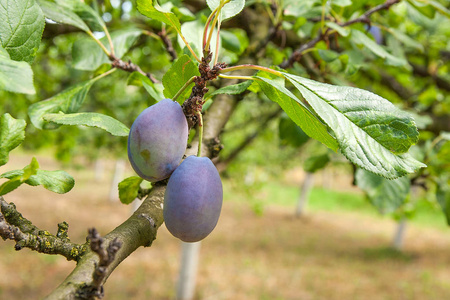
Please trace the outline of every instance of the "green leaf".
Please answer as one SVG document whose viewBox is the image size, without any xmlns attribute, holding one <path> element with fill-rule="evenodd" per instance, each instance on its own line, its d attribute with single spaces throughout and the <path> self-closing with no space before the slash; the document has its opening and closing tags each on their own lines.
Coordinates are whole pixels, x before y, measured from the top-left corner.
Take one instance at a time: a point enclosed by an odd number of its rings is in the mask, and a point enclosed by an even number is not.
<svg viewBox="0 0 450 300">
<path fill-rule="evenodd" d="M 0 196 L 4 195 L 14 190 L 20 186 L 23 182 L 18 179 L 11 179 L 13 180 L 9 180 L 1 185 L 0 186 Z"/>
<path fill-rule="evenodd" d="M 319 141 L 334 151 L 337 151 L 338 147 L 337 140 L 328 133 L 327 128 L 297 97 L 284 87 L 284 83 L 271 79 L 258 76 L 256 77 L 262 80 L 257 81 L 262 90 L 268 98 L 275 102 L 277 102 L 290 118 L 309 136 Z M 259 76 L 265 73 L 258 73 Z"/>
<path fill-rule="evenodd" d="M 5 112 L 0 118 L 0 166 L 1 166 L 7 163 L 9 159 L 9 152 L 19 146 L 23 141 L 25 137 L 25 130 L 26 124 L 25 120 L 15 119 Z"/>
<path fill-rule="evenodd" d="M 337 23 L 333 22 L 326 22 L 325 24 L 330 28 L 336 30 L 341 36 L 346 37 L 350 34 L 350 30 L 347 28 L 339 26 Z"/>
<path fill-rule="evenodd" d="M 429 4 L 435 9 L 443 15 L 448 18 L 450 18 L 450 10 L 443 6 L 443 5 L 436 1 L 428 1 Z"/>
<path fill-rule="evenodd" d="M 353 163 L 367 170 L 387 178 L 393 179 L 413 172 L 426 166 L 405 153 L 410 147 L 418 141 L 418 132 L 413 119 L 410 115 L 400 110 L 384 98 L 367 91 L 351 87 L 335 86 L 317 82 L 287 73 L 283 73 L 299 91 L 314 110 L 334 133 L 343 154 Z"/>
<path fill-rule="evenodd" d="M 281 144 L 286 144 L 290 145 L 294 147 L 300 147 L 306 143 L 309 139 L 309 136 L 293 121 L 287 116 L 282 116 L 279 121 L 279 135 Z"/>
<path fill-rule="evenodd" d="M 45 23 L 44 14 L 35 0 L 1 0 L 0 7 L 0 38 L 2 46 L 10 55 L 11 59 L 17 61 L 25 61 L 28 63 L 32 63 L 39 47 Z"/>
<path fill-rule="evenodd" d="M 0 178 L 6 178 L 10 180 L 3 183 L 0 187 L 0 196 L 4 195 L 14 190 L 29 179 L 32 176 L 36 174 L 39 167 L 37 160 L 33 156 L 31 163 L 25 167 L 21 170 L 16 170 L 7 172 L 0 175 Z"/>
<path fill-rule="evenodd" d="M 222 21 L 233 17 L 241 12 L 245 5 L 245 0 L 231 0 L 231 1 L 223 6 L 221 12 Z M 219 6 L 221 1 L 219 0 L 206 0 L 208 7 L 213 11 Z"/>
<path fill-rule="evenodd" d="M 247 89 L 253 82 L 252 80 L 247 80 L 247 81 L 240 83 L 223 87 L 216 90 L 209 94 L 210 97 L 214 95 L 221 94 L 230 94 L 228 95 L 240 94 L 246 91 Z"/>
<path fill-rule="evenodd" d="M 143 86 L 150 96 L 152 101 L 148 102 L 149 106 L 154 104 L 158 102 L 163 99 L 164 99 L 163 90 L 163 85 L 160 83 L 156 84 L 151 81 L 148 77 L 138 72 L 134 72 L 128 77 L 127 81 L 127 85 Z"/>
<path fill-rule="evenodd" d="M 220 33 L 223 48 L 224 48 L 235 53 L 239 55 L 243 53 L 248 47 L 249 45 L 249 41 L 247 35 L 245 31 L 241 29 L 232 29 L 228 30 L 221 30 Z"/>
<path fill-rule="evenodd" d="M 59 170 L 53 171 L 41 170 L 37 170 L 36 175 L 32 175 L 25 183 L 34 186 L 41 185 L 48 190 L 59 194 L 63 194 L 69 192 L 73 187 L 75 183 L 74 179 L 67 172 Z"/>
<path fill-rule="evenodd" d="M 74 113 L 70 114 L 59 113 L 55 114 L 47 114 L 43 116 L 43 119 L 48 122 L 53 122 L 62 125 L 80 125 L 100 128 L 110 133 L 115 136 L 128 136 L 129 132 L 129 128 L 119 121 L 109 116 L 103 114 L 97 113 Z"/>
<path fill-rule="evenodd" d="M 164 90 L 163 92 L 165 97 L 172 99 L 173 97 L 190 78 L 194 76 L 200 76 L 197 66 L 188 55 L 183 55 L 176 60 L 162 78 L 162 82 L 164 86 Z M 181 105 L 190 94 L 194 83 L 193 83 L 187 87 L 177 100 Z"/>
<path fill-rule="evenodd" d="M 396 57 L 391 54 L 385 50 L 382 46 L 377 44 L 377 43 L 360 30 L 353 29 L 351 38 L 355 43 L 359 45 L 363 45 L 373 53 L 381 58 L 385 59 L 388 64 L 396 66 L 404 66 L 408 65 L 407 61 L 404 59 Z"/>
<path fill-rule="evenodd" d="M 119 192 L 119 198 L 121 202 L 125 204 L 129 204 L 131 203 L 137 198 L 140 186 L 141 182 L 142 184 L 143 179 L 137 176 L 133 176 L 125 179 L 118 184 Z"/>
<path fill-rule="evenodd" d="M 6 90 L 11 92 L 29 94 L 35 94 L 35 89 L 33 83 L 33 71 L 28 63 L 11 60 L 8 53 L 0 45 L 0 89 Z"/>
<path fill-rule="evenodd" d="M 31 163 L 27 166 L 23 168 L 23 174 L 21 175 L 22 177 L 21 179 L 25 181 L 31 178 L 31 176 L 35 175 L 40 167 L 38 162 L 35 157 L 33 157 Z"/>
<path fill-rule="evenodd" d="M 140 13 L 150 18 L 164 23 L 175 28 L 177 32 L 181 32 L 181 26 L 179 21 L 175 14 L 169 11 L 165 11 L 161 8 L 156 0 L 137 0 L 137 8 Z"/>
<path fill-rule="evenodd" d="M 53 2 L 45 0 L 37 0 L 46 17 L 58 23 L 71 25 L 76 27 L 86 32 L 90 31 L 89 27 L 86 24 L 78 15 L 65 7 L 60 6 Z"/>
<path fill-rule="evenodd" d="M 357 184 L 367 195 L 373 205 L 382 213 L 389 213 L 393 212 L 403 204 L 409 195 L 410 189 L 410 181 L 408 177 L 404 177 L 392 180 L 387 179 L 366 171 L 362 169 L 358 169 L 355 175 Z"/>
<path fill-rule="evenodd" d="M 0 196 L 10 192 L 22 184 L 25 183 L 32 186 L 36 186 L 41 185 L 48 190 L 61 194 L 66 193 L 73 188 L 75 181 L 69 174 L 64 171 L 48 171 L 39 169 L 39 165 L 36 159 L 33 157 L 32 162 L 21 170 L 10 171 L 0 175 L 0 178 L 6 178 L 10 180 L 0 185 Z"/>
<path fill-rule="evenodd" d="M 29 106 L 28 113 L 34 126 L 40 129 L 52 129 L 60 127 L 53 124 L 46 124 L 43 119 L 43 116 L 47 114 L 60 112 L 67 113 L 76 113 L 83 103 L 88 92 L 93 83 L 98 79 L 96 78 L 77 84 L 46 100 L 35 103 Z"/>
<path fill-rule="evenodd" d="M 332 0 L 331 3 L 333 5 L 339 6 L 340 7 L 344 7 L 352 5 L 352 1 L 350 0 Z"/>
<path fill-rule="evenodd" d="M 78 0 L 55 0 L 58 5 L 68 9 L 76 14 L 94 31 L 101 31 L 105 29 L 106 25 L 101 17 L 93 8 L 86 4 L 82 1 Z"/>
<path fill-rule="evenodd" d="M 423 15 L 430 19 L 433 19 L 435 15 L 436 10 L 430 5 L 429 6 L 429 1 L 425 1 L 427 2 L 425 3 L 418 1 L 412 0 L 408 0 L 408 3 L 413 7 L 419 12 Z"/>
<path fill-rule="evenodd" d="M 181 27 L 181 31 L 186 40 L 190 45 L 195 53 L 196 53 L 199 58 L 203 55 L 202 50 L 202 41 L 203 33 L 205 25 L 199 18 L 198 20 L 190 22 L 183 23 Z M 211 51 L 214 53 L 216 52 L 217 38 L 217 29 L 215 29 L 210 43 L 211 47 Z M 178 38 L 178 45 L 184 45 L 184 42 L 180 36 Z M 219 49 L 221 49 L 221 38 L 219 38 Z"/>
<path fill-rule="evenodd" d="M 327 50 L 319 49 L 318 52 L 321 58 L 326 62 L 331 62 L 337 59 L 340 55 L 337 53 L 331 50 Z"/>
<path fill-rule="evenodd" d="M 406 46 L 410 46 L 408 47 L 414 48 L 423 53 L 424 52 L 424 48 L 422 44 L 416 40 L 410 37 L 399 30 L 398 30 L 394 28 L 389 28 L 389 32 L 398 40 L 404 44 Z"/>
<path fill-rule="evenodd" d="M 314 173 L 319 170 L 324 168 L 328 163 L 330 161 L 330 157 L 328 153 L 323 154 L 311 156 L 305 160 L 304 165 L 304 170 L 309 173 Z"/>
<path fill-rule="evenodd" d="M 74 68 L 81 70 L 93 71 L 105 63 L 110 63 L 110 60 L 104 52 L 95 41 L 89 38 L 88 38 L 78 40 L 74 43 L 72 51 L 73 65 Z M 111 38 L 113 42 L 115 56 L 118 58 L 122 58 L 125 54 L 136 41 L 138 37 L 142 34 L 142 30 L 133 28 L 131 29 L 119 30 L 111 33 Z M 100 39 L 106 49 L 111 50 L 109 43 L 106 37 Z"/>
</svg>

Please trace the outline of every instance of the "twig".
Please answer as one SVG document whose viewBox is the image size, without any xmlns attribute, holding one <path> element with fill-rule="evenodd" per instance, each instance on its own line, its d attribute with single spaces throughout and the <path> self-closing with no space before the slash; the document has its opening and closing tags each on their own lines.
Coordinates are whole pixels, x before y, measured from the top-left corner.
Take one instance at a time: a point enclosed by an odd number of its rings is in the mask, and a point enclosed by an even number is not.
<svg viewBox="0 0 450 300">
<path fill-rule="evenodd" d="M 92 283 L 81 288 L 78 293 L 78 297 L 82 299 L 100 299 L 104 297 L 104 293 L 103 284 L 106 279 L 108 274 L 107 269 L 110 264 L 114 261 L 116 253 L 122 247 L 122 243 L 117 237 L 111 241 L 107 247 L 104 246 L 104 238 L 102 238 L 96 229 L 94 227 L 88 231 L 88 239 L 90 242 L 90 247 L 93 252 L 97 254 L 99 258 L 99 262 L 95 266 L 92 276 Z"/>
<path fill-rule="evenodd" d="M 382 10 L 388 9 L 393 5 L 400 2 L 400 0 L 387 0 L 386 2 L 375 7 L 371 9 L 366 12 L 361 16 L 352 20 L 351 20 L 338 25 L 343 26 L 348 26 L 355 23 L 370 23 L 370 16 L 374 13 L 379 11 Z"/>
<path fill-rule="evenodd" d="M 115 68 L 123 70 L 129 72 L 138 72 L 150 79 L 151 82 L 155 83 L 159 83 L 159 82 L 153 75 L 149 73 L 145 73 L 138 65 L 133 64 L 130 60 L 126 62 L 118 58 L 113 55 L 110 55 L 109 58 L 111 60 L 111 64 L 113 68 Z"/>
<path fill-rule="evenodd" d="M 5 240 L 7 239 L 16 241 L 15 250 L 19 250 L 26 248 L 42 253 L 49 254 L 58 254 L 64 256 L 68 261 L 73 260 L 78 261 L 81 256 L 86 252 L 87 248 L 86 244 L 76 244 L 71 242 L 67 234 L 68 228 L 68 224 L 65 222 L 58 224 L 58 231 L 56 236 L 51 234 L 47 231 L 41 230 L 35 226 L 28 220 L 21 215 L 16 209 L 15 205 L 11 203 L 9 204 L 0 196 L 0 204 L 1 208 L 0 215 L 0 236 Z"/>
<path fill-rule="evenodd" d="M 165 46 L 167 51 L 171 57 L 171 61 L 173 62 L 176 58 L 177 60 L 177 54 L 174 48 L 173 47 L 172 41 L 167 37 L 167 33 L 164 27 L 163 27 L 161 31 L 158 34 L 159 38 L 160 37 L 163 42 Z"/>
<path fill-rule="evenodd" d="M 218 167 L 219 172 L 226 169 L 226 166 L 230 164 L 230 162 L 234 160 L 248 145 L 250 145 L 255 138 L 260 135 L 260 128 L 257 129 L 257 130 L 253 132 L 246 136 L 246 138 L 234 149 L 232 151 L 226 158 L 222 159 L 221 159 L 216 163 L 217 169 Z M 279 108 L 272 112 L 264 118 L 262 118 L 261 124 L 266 124 L 273 119 L 280 115 L 283 110 Z"/>
<path fill-rule="evenodd" d="M 278 66 L 284 69 L 292 67 L 294 63 L 300 60 L 304 52 L 309 49 L 314 47 L 317 43 L 328 38 L 329 34 L 333 31 L 329 27 L 323 32 L 319 31 L 319 33 L 317 37 L 295 50 L 289 58 Z M 401 1 L 399 0 L 387 0 L 386 2 L 375 7 L 369 10 L 359 17 L 356 18 L 343 23 L 338 24 L 343 27 L 351 25 L 355 23 L 366 23 L 370 24 L 370 17 L 372 14 L 381 10 L 388 9 L 393 5 Z"/>
</svg>

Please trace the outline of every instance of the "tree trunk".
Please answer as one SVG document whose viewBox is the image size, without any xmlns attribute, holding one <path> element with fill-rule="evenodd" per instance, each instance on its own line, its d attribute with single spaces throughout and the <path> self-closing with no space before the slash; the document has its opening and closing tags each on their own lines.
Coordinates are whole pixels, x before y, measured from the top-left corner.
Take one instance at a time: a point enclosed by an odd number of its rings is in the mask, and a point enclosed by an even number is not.
<svg viewBox="0 0 450 300">
<path fill-rule="evenodd" d="M 313 185 L 314 174 L 312 173 L 307 172 L 304 180 L 302 185 L 300 195 L 297 204 L 296 213 L 296 217 L 300 217 L 304 216 L 307 204 L 309 193 Z"/>
<path fill-rule="evenodd" d="M 394 238 L 392 242 L 392 247 L 397 250 L 400 251 L 403 249 L 403 245 L 405 234 L 407 222 L 407 220 L 404 216 L 397 224 L 397 227 L 395 233 Z"/>
<path fill-rule="evenodd" d="M 182 242 L 182 252 L 180 269 L 178 281 L 177 292 L 177 300 L 190 300 L 194 298 L 197 269 L 198 265 L 201 242 L 189 243 Z"/>
<path fill-rule="evenodd" d="M 111 184 L 109 195 L 109 201 L 114 202 L 118 201 L 118 186 L 119 182 L 123 179 L 126 163 L 125 165 L 125 160 L 121 159 L 117 159 L 119 160 L 116 160 L 115 169 L 113 177 Z"/>
</svg>

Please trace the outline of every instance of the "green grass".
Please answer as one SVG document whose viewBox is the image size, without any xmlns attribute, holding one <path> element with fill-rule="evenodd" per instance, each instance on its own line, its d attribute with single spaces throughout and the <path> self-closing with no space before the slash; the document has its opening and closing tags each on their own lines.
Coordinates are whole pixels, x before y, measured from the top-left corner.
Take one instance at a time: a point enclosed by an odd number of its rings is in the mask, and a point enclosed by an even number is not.
<svg viewBox="0 0 450 300">
<path fill-rule="evenodd" d="M 249 188 L 233 185 L 230 181 L 225 181 L 224 186 L 227 191 L 225 194 L 225 200 L 232 200 L 247 199 L 254 208 L 256 213 L 263 213 L 265 205 L 275 205 L 292 207 L 293 213 L 300 193 L 300 188 L 292 185 L 289 185 L 274 181 L 267 182 L 254 188 Z M 307 211 L 312 213 L 316 211 L 345 212 L 353 212 L 381 219 L 392 218 L 392 215 L 381 215 L 370 203 L 362 193 L 352 192 L 346 192 L 314 187 L 310 192 L 307 207 Z M 448 226 L 444 216 L 439 207 L 434 206 L 429 202 L 424 199 L 419 199 L 416 205 L 416 211 L 409 222 L 421 226 L 425 226 L 448 231 Z"/>
</svg>

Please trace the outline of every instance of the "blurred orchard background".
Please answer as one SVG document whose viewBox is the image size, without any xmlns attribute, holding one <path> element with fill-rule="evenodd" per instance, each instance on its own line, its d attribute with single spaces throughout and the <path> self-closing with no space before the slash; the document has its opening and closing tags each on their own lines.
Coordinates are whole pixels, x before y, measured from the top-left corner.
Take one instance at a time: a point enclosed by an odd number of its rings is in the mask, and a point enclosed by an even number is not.
<svg viewBox="0 0 450 300">
<path fill-rule="evenodd" d="M 397 61 L 389 63 L 366 47 L 358 47 L 354 41 L 339 41 L 345 52 L 332 51 L 323 40 L 294 67 L 295 71 L 335 84 L 352 85 L 375 92 L 414 114 L 422 137 L 413 153 L 430 167 L 410 177 L 411 187 L 399 202 L 391 197 L 387 188 L 355 186 L 354 168 L 343 156 L 310 139 L 271 101 L 260 93 L 241 96 L 220 140 L 224 147 L 215 163 L 221 173 L 224 189 L 223 209 L 217 228 L 201 244 L 194 299 L 450 299 L 450 237 L 446 217 L 436 196 L 436 190 L 448 189 L 450 146 L 447 138 L 450 127 L 450 29 L 448 1 L 402 1 L 389 9 L 371 15 L 371 29 L 366 23 L 358 26 L 375 44 L 390 52 Z M 9 202 L 14 202 L 20 212 L 38 227 L 56 231 L 56 224 L 66 220 L 70 225 L 70 236 L 73 242 L 84 243 L 88 228 L 95 227 L 101 233 L 108 233 L 129 216 L 140 201 L 127 206 L 119 202 L 117 184 L 124 178 L 135 175 L 127 159 L 126 137 L 113 137 L 102 130 L 73 126 L 63 126 L 56 130 L 38 130 L 28 122 L 25 143 L 11 153 L 9 162 L 0 172 L 23 168 L 34 155 L 44 170 L 64 169 L 76 179 L 75 188 L 65 195 L 56 195 L 40 187 L 23 186 L 4 197 Z M 284 11 L 285 19 L 276 25 L 277 32 L 253 58 L 263 65 L 279 65 L 298 46 L 314 38 L 323 8 L 332 16 L 340 15 L 352 18 L 344 12 L 360 14 L 385 1 L 331 1 L 259 0 L 248 1 L 243 16 L 231 20 L 223 45 L 226 49 L 225 60 L 232 63 L 244 55 L 257 35 L 265 36 L 273 27 L 277 9 Z M 85 36 L 77 28 L 48 21 L 33 67 L 35 95 L 15 94 L 0 89 L 0 112 L 28 120 L 27 111 L 31 104 L 50 97 L 74 83 L 90 79 L 93 74 L 76 67 L 72 52 Z M 180 270 L 181 244 L 162 225 L 152 247 L 139 249 L 123 262 L 105 284 L 106 299 L 174 299 Z M 44 255 L 26 249 L 16 252 L 12 241 L 0 242 L 0 299 L 39 299 L 51 292 L 73 269 L 74 264 L 63 257 Z M 137 39 L 125 57 L 160 79 L 170 66 L 172 59 L 163 40 L 157 34 L 165 30 L 159 22 L 142 19 L 133 0 L 86 1 L 101 14 L 111 31 L 133 25 L 148 31 Z M 134 85 L 124 72 L 116 72 L 92 86 L 83 110 L 100 112 L 115 117 L 129 127 L 139 113 L 154 102 L 143 87 Z M 195 20 L 194 14 L 207 15 L 208 11 L 203 1 L 172 1 L 184 23 Z M 167 37 L 173 41 L 176 53 L 183 53 L 174 31 L 169 31 Z"/>
</svg>

